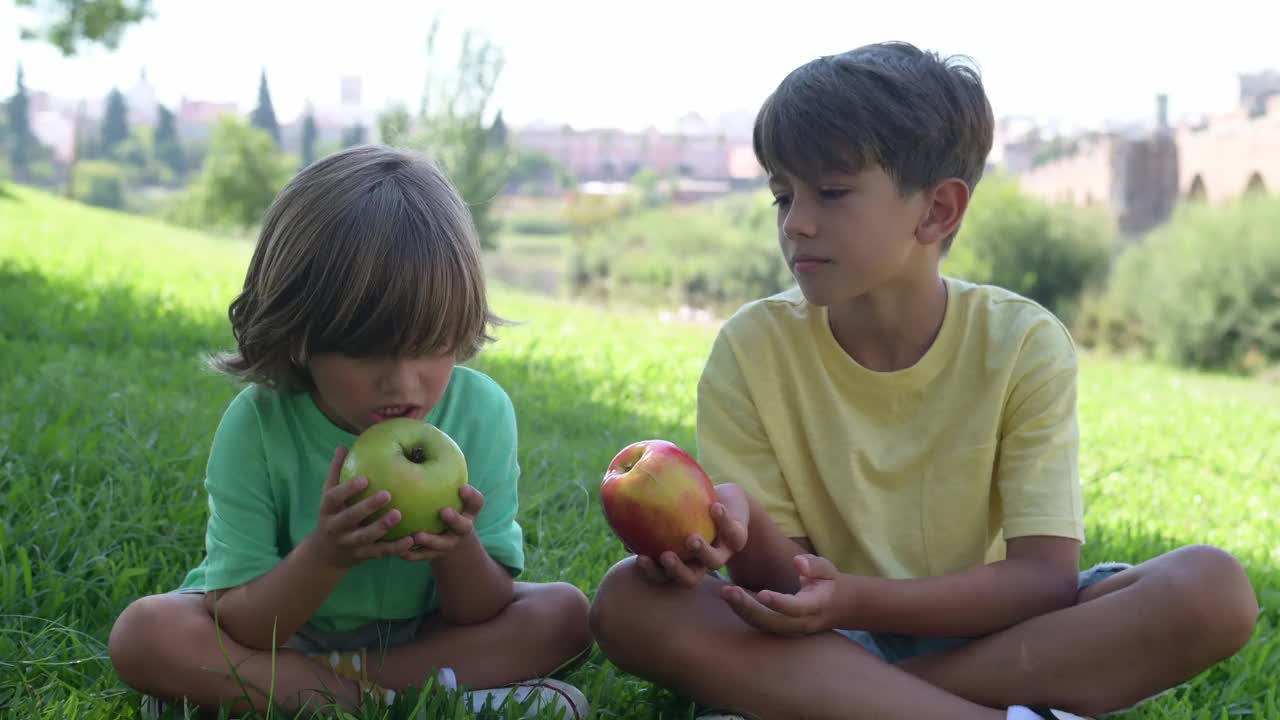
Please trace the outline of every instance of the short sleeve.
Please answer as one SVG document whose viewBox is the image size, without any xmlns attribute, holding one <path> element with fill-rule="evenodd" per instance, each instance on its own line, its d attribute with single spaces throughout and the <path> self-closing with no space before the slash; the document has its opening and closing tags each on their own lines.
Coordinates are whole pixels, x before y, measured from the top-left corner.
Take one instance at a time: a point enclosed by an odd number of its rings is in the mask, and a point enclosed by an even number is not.
<svg viewBox="0 0 1280 720">
<path fill-rule="evenodd" d="M 277 540 L 276 508 L 272 497 L 261 423 L 249 394 L 241 394 L 230 404 L 214 434 L 206 475 L 209 515 L 206 531 L 206 559 L 205 590 L 213 590 L 239 586 L 271 570 L 282 559 Z"/>
<path fill-rule="evenodd" d="M 1084 540 L 1083 511 L 1078 463 L 1079 435 L 1077 412 L 1077 387 L 1078 367 L 1075 347 L 1065 329 L 1055 321 L 1047 319 L 1031 327 L 1020 350 L 1002 423 L 1000 446 L 996 467 L 996 481 L 1004 512 L 1003 532 L 1005 539 L 1034 535 L 1058 536 Z"/>
<path fill-rule="evenodd" d="M 696 431 L 698 459 L 714 484 L 735 483 L 755 497 L 778 528 L 788 537 L 802 537 L 806 535 L 797 509 L 759 415 L 729 336 L 722 330 L 714 342 L 697 386 Z"/>
<path fill-rule="evenodd" d="M 468 482 L 484 495 L 484 505 L 476 520 L 475 531 L 482 545 L 494 560 L 508 569 L 516 577 L 524 570 L 523 532 L 517 520 L 519 506 L 518 487 L 521 470 L 518 460 L 518 434 L 514 408 L 508 396 L 494 384 L 494 394 L 485 399 L 485 407 L 489 408 L 488 417 L 477 418 L 484 426 L 486 441 L 483 448 L 467 448 Z"/>
</svg>

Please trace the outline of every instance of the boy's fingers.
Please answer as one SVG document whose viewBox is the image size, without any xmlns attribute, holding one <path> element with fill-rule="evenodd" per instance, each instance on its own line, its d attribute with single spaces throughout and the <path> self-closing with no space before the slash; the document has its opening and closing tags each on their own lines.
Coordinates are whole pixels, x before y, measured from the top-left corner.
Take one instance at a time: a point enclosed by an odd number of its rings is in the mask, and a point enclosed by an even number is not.
<svg viewBox="0 0 1280 720">
<path fill-rule="evenodd" d="M 345 510 L 350 499 L 367 489 L 368 481 L 363 477 L 356 477 L 345 483 L 340 483 L 326 491 L 323 497 L 322 506 L 328 514 L 337 514 Z"/>
<path fill-rule="evenodd" d="M 355 504 L 345 508 L 338 513 L 337 524 L 338 528 L 353 528 L 359 525 L 370 515 L 390 501 L 390 493 L 386 491 L 379 491 L 373 495 Z M 392 510 L 378 520 L 385 521 L 388 516 L 394 515 L 398 521 L 400 514 L 397 510 Z M 345 504 L 346 498 L 341 500 Z"/>
<path fill-rule="evenodd" d="M 474 524 L 470 516 L 466 514 L 460 514 L 452 508 L 446 508 L 441 511 L 441 518 L 449 529 L 458 535 L 465 535 L 471 533 L 474 527 Z"/>
<path fill-rule="evenodd" d="M 835 579 L 839 572 L 829 560 L 820 556 L 808 554 L 798 556 L 798 569 L 803 576 L 814 579 Z"/>
<path fill-rule="evenodd" d="M 673 552 L 667 551 L 661 554 L 660 558 L 662 566 L 666 573 L 684 586 L 692 587 L 698 584 L 702 576 L 683 562 Z"/>
<path fill-rule="evenodd" d="M 331 488 L 337 485 L 340 477 L 341 467 L 348 453 L 347 449 L 343 446 L 338 446 L 335 450 L 334 456 L 329 467 L 325 487 L 326 491 Z"/>
<path fill-rule="evenodd" d="M 482 493 L 477 489 L 469 485 L 465 485 L 460 489 L 459 493 L 463 503 L 463 514 L 469 515 L 473 517 L 478 515 L 482 509 L 484 504 L 484 498 Z"/>
<path fill-rule="evenodd" d="M 656 584 L 667 584 L 671 579 L 668 575 L 663 572 L 652 559 L 647 556 L 641 555 L 636 555 L 636 564 L 647 580 Z"/>
<path fill-rule="evenodd" d="M 376 540 L 366 543 L 358 553 L 366 559 L 377 558 L 383 558 L 401 554 L 408 551 L 412 546 L 411 538 L 402 538 L 392 541 L 380 541 Z"/>
<path fill-rule="evenodd" d="M 785 635 L 798 634 L 794 624 L 794 620 L 771 610 L 762 604 L 750 593 L 741 588 L 730 586 L 722 591 L 722 596 L 727 601 L 734 612 L 747 623 L 757 628 L 771 633 Z"/>
<path fill-rule="evenodd" d="M 457 542 L 456 538 L 443 535 L 435 535 L 427 533 L 418 533 L 413 536 L 414 544 L 430 551 L 439 552 L 451 549 Z"/>
<path fill-rule="evenodd" d="M 812 597 L 802 592 L 794 595 L 769 591 L 762 591 L 758 596 L 758 603 L 778 613 L 797 618 L 804 617 L 814 614 L 818 609 Z"/>
<path fill-rule="evenodd" d="M 366 526 L 361 527 L 351 532 L 349 536 L 352 540 L 352 546 L 361 546 L 375 543 L 385 536 L 389 530 L 397 524 L 401 518 L 399 511 L 393 510 Z"/>
<path fill-rule="evenodd" d="M 746 544 L 746 529 L 744 525 L 733 518 L 722 503 L 716 503 L 712 508 L 712 516 L 717 529 L 717 541 L 732 552 L 740 551 Z"/>
<path fill-rule="evenodd" d="M 690 537 L 688 546 L 695 555 L 699 563 L 708 568 L 720 568 L 732 553 L 716 545 L 720 543 L 709 544 L 702 538 L 696 534 Z"/>
</svg>

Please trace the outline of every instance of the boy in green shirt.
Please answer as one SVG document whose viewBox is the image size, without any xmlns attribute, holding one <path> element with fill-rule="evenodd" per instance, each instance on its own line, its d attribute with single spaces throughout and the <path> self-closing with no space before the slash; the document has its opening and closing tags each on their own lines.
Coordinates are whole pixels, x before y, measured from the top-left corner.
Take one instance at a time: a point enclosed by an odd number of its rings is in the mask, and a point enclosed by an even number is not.
<svg viewBox="0 0 1280 720">
<path fill-rule="evenodd" d="M 250 384 L 230 403 L 215 433 L 207 468 L 209 515 L 204 559 L 173 593 L 141 598 L 123 610 L 108 641 L 111 660 L 123 681 L 147 695 L 143 708 L 151 712 L 182 698 L 201 708 L 264 709 L 268 700 L 292 709 L 336 703 L 353 708 L 368 691 L 390 698 L 410 685 L 473 688 L 464 698 L 470 707 L 528 700 L 530 709 L 557 708 L 580 720 L 589 711 L 584 696 L 570 685 L 543 677 L 563 667 L 590 647 L 586 598 L 573 585 L 514 582 L 524 563 L 518 508 L 516 418 L 503 388 L 479 372 L 458 365 L 479 351 L 495 318 L 488 309 L 477 240 L 467 208 L 442 172 L 421 156 L 372 145 L 338 152 L 305 169 L 281 191 L 268 213 L 240 295 L 229 309 L 238 350 L 214 358 L 213 367 Z M 463 510 L 441 510 L 446 532 L 382 539 L 401 518 L 399 510 L 364 522 L 392 499 L 386 491 L 352 503 L 368 479 L 337 482 L 346 453 L 359 434 L 379 421 L 405 417 L 434 424 L 457 441 L 468 463 L 469 483 L 459 491 Z"/>
</svg>

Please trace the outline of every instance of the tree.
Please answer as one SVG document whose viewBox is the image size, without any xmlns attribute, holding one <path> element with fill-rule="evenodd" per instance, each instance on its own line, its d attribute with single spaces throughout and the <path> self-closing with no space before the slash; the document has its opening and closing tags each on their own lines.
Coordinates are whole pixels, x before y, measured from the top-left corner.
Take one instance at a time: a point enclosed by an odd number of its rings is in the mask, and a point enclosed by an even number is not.
<svg viewBox="0 0 1280 720">
<path fill-rule="evenodd" d="M 388 145 L 396 145 L 408 137 L 410 131 L 411 119 L 409 112 L 403 103 L 397 102 L 378 115 L 379 137 L 381 142 Z"/>
<path fill-rule="evenodd" d="M 105 113 L 101 128 L 101 137 L 100 152 L 103 157 L 110 157 L 118 145 L 128 139 L 129 135 L 127 120 L 127 108 L 123 95 L 114 87 L 108 95 Z"/>
<path fill-rule="evenodd" d="M 150 0 L 39 0 L 15 0 L 16 7 L 35 8 L 44 21 L 42 28 L 23 27 L 20 35 L 24 40 L 41 39 L 57 47 L 64 57 L 76 55 L 82 43 L 99 44 L 111 50 L 116 49 L 124 32 L 128 27 L 151 17 Z"/>
<path fill-rule="evenodd" d="M 304 168 L 313 163 L 316 159 L 317 128 L 313 112 L 308 106 L 303 122 L 301 144 L 301 164 Z"/>
<path fill-rule="evenodd" d="M 260 82 L 257 105 L 252 112 L 251 117 L 252 125 L 265 131 L 272 139 L 276 146 L 280 147 L 280 133 L 278 123 L 274 112 L 269 90 L 265 69 L 262 69 L 260 77 Z"/>
<path fill-rule="evenodd" d="M 195 220 L 207 224 L 230 224 L 246 228 L 258 223 L 277 192 L 285 185 L 293 173 L 293 162 L 279 152 L 268 134 L 235 116 L 223 116 L 214 128 L 204 166 L 194 188 Z"/>
<path fill-rule="evenodd" d="M 418 129 L 402 144 L 425 151 L 440 165 L 469 207 L 483 247 L 496 247 L 497 220 L 491 215 L 492 201 L 504 189 L 512 167 L 512 154 L 505 142 L 494 142 L 496 136 L 505 136 L 504 125 L 486 121 L 490 102 L 505 61 L 500 49 L 482 36 L 472 31 L 464 33 L 459 60 L 451 73 L 442 73 L 437 69 L 446 66 L 437 57 L 436 36 L 439 24 L 438 18 L 432 25 L 426 41 L 428 74 L 419 112 Z"/>
<path fill-rule="evenodd" d="M 367 132 L 365 127 L 361 123 L 343 128 L 342 135 L 342 148 L 348 148 L 365 143 Z"/>
<path fill-rule="evenodd" d="M 503 118 L 502 110 L 498 110 L 490 130 L 489 137 L 491 143 L 498 146 L 506 147 L 508 143 L 508 130 Z"/>
<path fill-rule="evenodd" d="M 154 139 L 154 148 L 157 159 L 164 165 L 173 171 L 175 178 L 179 178 L 186 172 L 186 159 L 177 133 L 174 114 L 161 104 L 158 110 L 158 116 Z"/>
<path fill-rule="evenodd" d="M 31 130 L 29 111 L 29 99 L 25 85 L 23 67 L 18 64 L 15 93 L 7 103 L 7 120 L 10 151 L 10 164 L 13 177 L 20 182 L 27 182 L 30 178 L 30 164 L 35 152 L 36 140 Z"/>
</svg>

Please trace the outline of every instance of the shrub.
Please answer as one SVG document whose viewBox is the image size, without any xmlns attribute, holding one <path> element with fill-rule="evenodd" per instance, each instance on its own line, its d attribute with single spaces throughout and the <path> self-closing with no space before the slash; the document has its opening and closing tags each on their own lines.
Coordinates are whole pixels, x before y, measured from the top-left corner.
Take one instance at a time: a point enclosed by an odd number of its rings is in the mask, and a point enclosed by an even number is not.
<svg viewBox="0 0 1280 720">
<path fill-rule="evenodd" d="M 76 200 L 90 205 L 118 210 L 125 208 L 125 188 L 127 179 L 125 170 L 115 163 L 103 161 L 81 161 L 75 165 L 72 186 L 73 195 Z"/>
<path fill-rule="evenodd" d="M 1114 221 L 1103 211 L 1047 204 L 1024 193 L 1012 179 L 994 174 L 979 185 L 949 256 L 944 260 L 943 269 L 950 275 L 972 281 L 1000 286 L 1035 300 L 1070 324 L 1075 315 L 1084 289 L 1103 280 L 1115 245 Z"/>
<path fill-rule="evenodd" d="M 1175 364 L 1207 369 L 1249 370 L 1280 359 L 1280 230 L 1280 196 L 1245 196 L 1219 208 L 1197 202 L 1179 207 L 1170 223 L 1149 234 L 1143 241 L 1127 249 L 1118 259 L 1105 290 L 1092 296 L 1078 332 L 1083 342 L 1116 350 L 1136 352 Z"/>
</svg>

